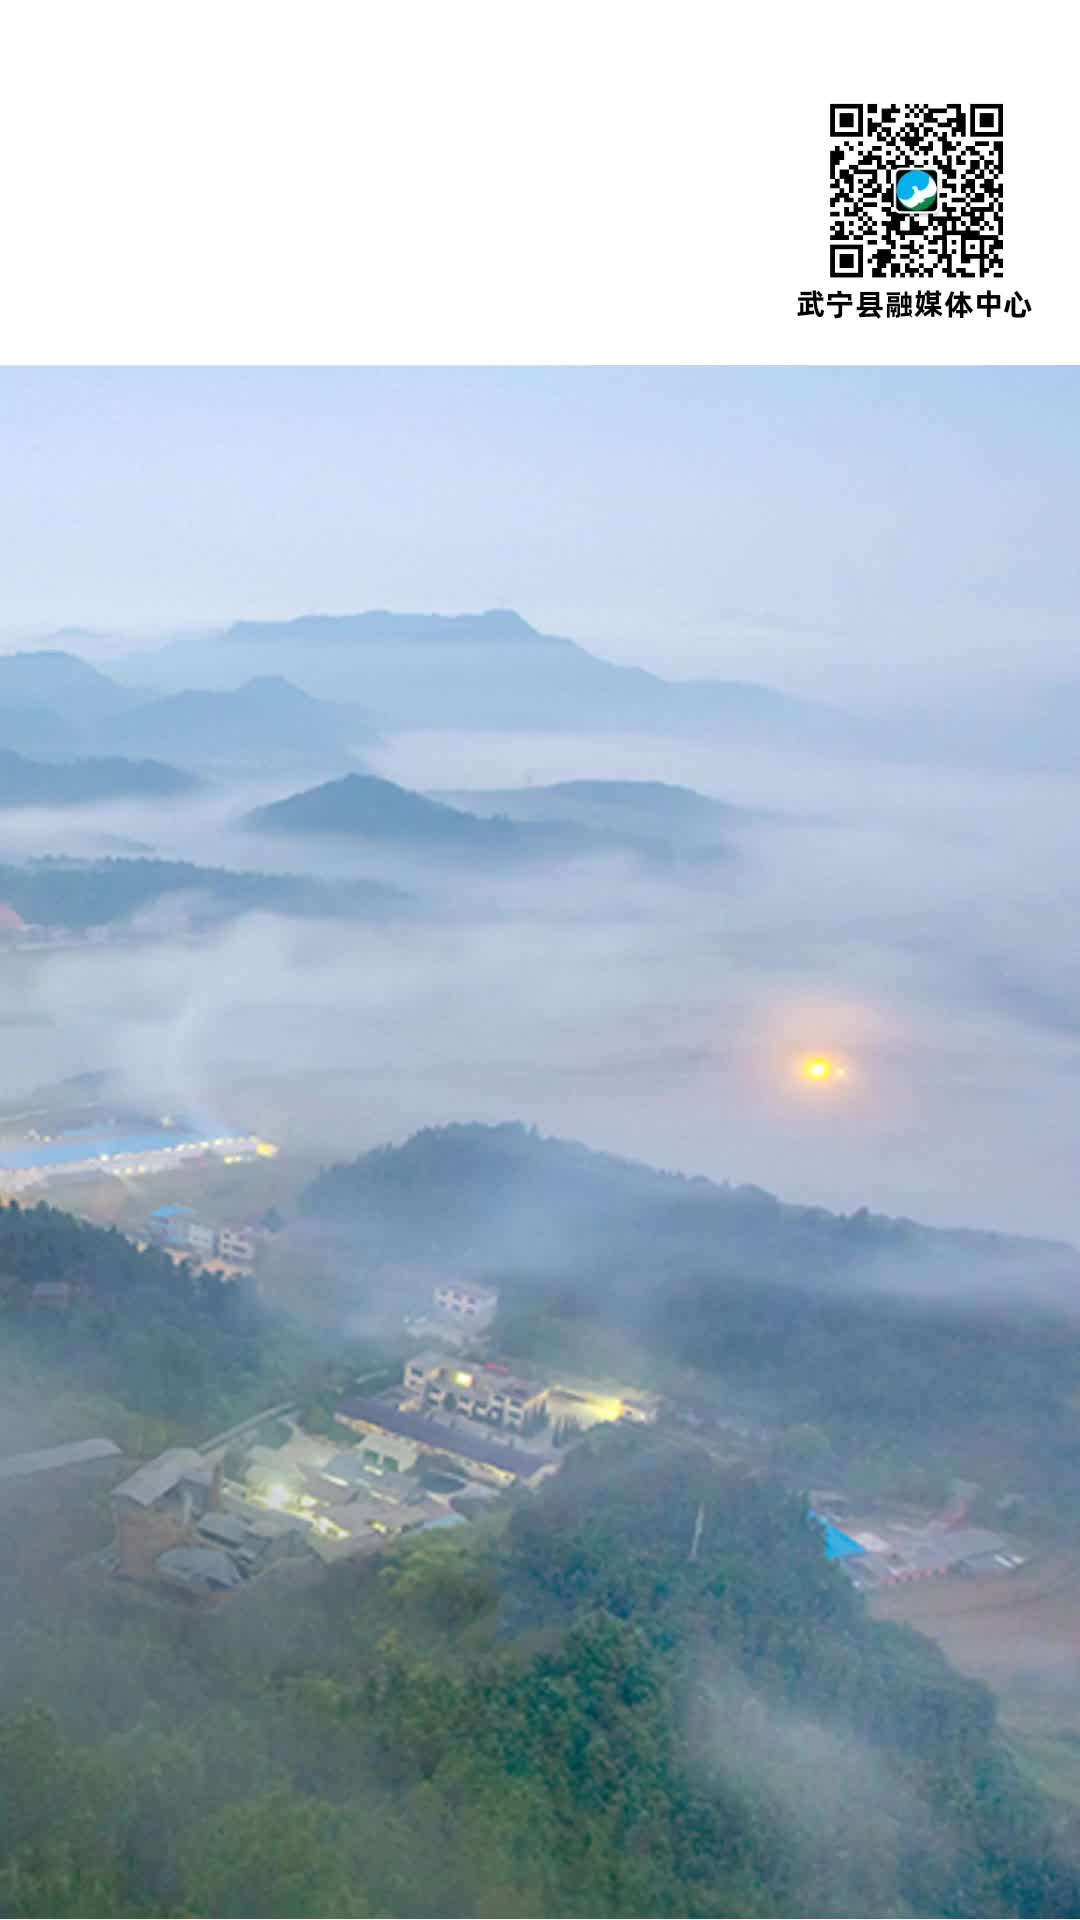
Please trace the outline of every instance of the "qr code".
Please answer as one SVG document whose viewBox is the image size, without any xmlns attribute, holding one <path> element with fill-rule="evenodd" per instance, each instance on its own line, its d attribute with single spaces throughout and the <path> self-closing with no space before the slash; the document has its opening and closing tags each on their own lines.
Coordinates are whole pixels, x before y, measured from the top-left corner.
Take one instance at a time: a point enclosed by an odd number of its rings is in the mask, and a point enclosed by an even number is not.
<svg viewBox="0 0 1080 1920">
<path fill-rule="evenodd" d="M 831 106 L 830 191 L 830 273 L 833 278 L 1001 277 L 1003 273 L 1003 109 L 1000 104 L 945 107 L 849 104 Z"/>
</svg>

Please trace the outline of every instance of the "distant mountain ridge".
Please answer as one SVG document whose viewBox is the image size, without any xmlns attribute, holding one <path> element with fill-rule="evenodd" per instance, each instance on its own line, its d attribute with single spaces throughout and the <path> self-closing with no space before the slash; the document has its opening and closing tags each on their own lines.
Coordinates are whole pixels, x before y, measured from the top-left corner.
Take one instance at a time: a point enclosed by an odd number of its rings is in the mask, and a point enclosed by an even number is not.
<svg viewBox="0 0 1080 1920">
<path fill-rule="evenodd" d="M 176 693 L 156 694 L 123 686 L 79 657 L 54 650 L 0 656 L 0 748 L 52 760 L 109 756 L 168 758 L 182 765 L 264 765 L 269 759 L 347 765 L 354 763 L 353 747 L 379 739 L 376 717 L 353 704 L 317 699 L 279 674 L 262 672 L 239 685 L 186 688 Z"/>
<path fill-rule="evenodd" d="M 655 781 L 583 779 L 515 788 L 439 791 L 429 797 L 482 815 L 493 813 L 524 821 L 561 819 L 604 830 L 654 836 L 659 834 L 715 843 L 735 828 L 769 822 L 779 816 L 706 796 L 691 788 Z"/>
<path fill-rule="evenodd" d="M 110 658 L 110 670 L 123 685 L 63 651 L 0 656 L 0 744 L 51 757 L 109 749 L 146 753 L 160 750 L 119 725 L 123 711 L 137 706 L 145 713 L 156 698 L 192 691 L 239 691 L 239 683 L 286 677 L 300 695 L 364 711 L 352 716 L 355 739 L 374 715 L 389 730 L 429 729 L 639 733 L 704 740 L 790 753 L 884 760 L 892 764 L 1054 772 L 1080 771 L 1080 680 L 1022 686 L 1002 694 L 976 685 L 960 700 L 944 694 L 859 712 L 743 680 L 712 678 L 677 681 L 598 657 L 571 639 L 541 632 L 511 609 L 466 614 L 367 612 L 349 615 L 310 614 L 287 620 L 241 620 L 213 632 L 177 634 L 161 645 Z M 116 724 L 115 738 L 92 740 L 86 722 L 106 717 Z"/>
<path fill-rule="evenodd" d="M 264 762 L 267 755 L 346 754 L 351 743 L 378 739 L 378 729 L 371 714 L 313 697 L 281 675 L 262 675 L 233 688 L 189 689 L 142 703 L 115 716 L 101 727 L 99 736 L 117 748 L 144 747 L 151 740 L 178 759 Z"/>
<path fill-rule="evenodd" d="M 839 709 L 743 682 L 678 683 L 597 657 L 570 639 L 540 632 L 511 609 L 457 615 L 369 612 L 352 615 L 308 615 L 285 621 L 243 621 L 197 640 L 185 635 L 157 650 L 128 656 L 115 667 L 144 682 L 173 687 L 197 679 L 206 686 L 234 684 L 238 674 L 264 673 L 270 660 L 300 686 L 323 698 L 356 700 L 375 709 L 392 727 L 533 728 L 581 731 L 640 731 L 763 740 L 801 748 L 860 751 L 864 724 Z"/>
<path fill-rule="evenodd" d="M 8 705 L 0 698 L 0 748 L 44 760 L 57 761 L 71 758 L 88 750 L 81 731 L 73 722 L 47 707 Z"/>
<path fill-rule="evenodd" d="M 347 644 L 380 643 L 390 636 L 401 642 L 437 642 L 452 646 L 463 639 L 496 645 L 514 642 L 568 648 L 577 643 L 541 633 L 515 611 L 503 608 L 472 614 L 398 613 L 382 609 L 351 615 L 302 615 L 286 621 L 235 621 L 224 633 L 225 641 L 234 644 L 294 642 Z"/>
<path fill-rule="evenodd" d="M 34 761 L 10 750 L 0 749 L 0 808 L 90 805 L 118 797 L 163 798 L 190 791 L 197 783 L 191 774 L 153 760 L 135 761 L 117 758 L 85 759 L 64 763 Z"/>
<path fill-rule="evenodd" d="M 0 654 L 0 748 L 48 759 L 58 759 L 93 750 L 93 726 L 128 707 L 135 696 L 77 655 L 58 649 Z"/>
<path fill-rule="evenodd" d="M 132 703 L 132 693 L 78 655 L 53 649 L 0 654 L 0 708 L 43 709 L 81 726 L 119 712 Z"/>
</svg>

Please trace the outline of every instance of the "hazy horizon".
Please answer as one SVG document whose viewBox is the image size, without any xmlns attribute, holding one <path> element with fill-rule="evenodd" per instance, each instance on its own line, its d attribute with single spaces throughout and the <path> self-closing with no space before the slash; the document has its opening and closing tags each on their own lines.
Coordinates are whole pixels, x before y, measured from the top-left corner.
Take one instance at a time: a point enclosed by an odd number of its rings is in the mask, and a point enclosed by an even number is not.
<svg viewBox="0 0 1080 1920">
<path fill-rule="evenodd" d="M 0 533 L 9 557 L 0 629 L 7 647 L 70 626 L 105 629 L 105 638 L 219 627 L 235 619 L 382 609 L 453 612 L 512 606 L 540 630 L 568 635 L 604 657 L 671 676 L 753 679 L 817 697 L 913 697 L 921 690 L 1072 672 L 1077 575 L 1072 536 L 1080 501 L 1072 451 L 1080 421 L 1073 369 L 707 369 L 123 369 L 3 370 L 0 381 L 7 456 L 0 470 Z"/>
</svg>

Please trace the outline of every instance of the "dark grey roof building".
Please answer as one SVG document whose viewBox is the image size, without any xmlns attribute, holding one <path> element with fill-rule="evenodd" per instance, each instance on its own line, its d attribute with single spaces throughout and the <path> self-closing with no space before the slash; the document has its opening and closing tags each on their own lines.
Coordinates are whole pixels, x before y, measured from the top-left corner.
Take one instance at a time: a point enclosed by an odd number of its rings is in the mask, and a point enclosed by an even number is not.
<svg viewBox="0 0 1080 1920">
<path fill-rule="evenodd" d="M 244 1546 L 250 1538 L 251 1528 L 245 1520 L 235 1514 L 224 1512 L 209 1512 L 198 1522 L 198 1530 L 205 1538 L 227 1548 Z"/>
<path fill-rule="evenodd" d="M 360 1428 L 380 1431 L 408 1439 L 424 1449 L 453 1457 L 503 1479 L 518 1479 L 529 1482 L 552 1470 L 555 1465 L 547 1457 L 506 1440 L 496 1440 L 477 1430 L 472 1423 L 449 1424 L 397 1408 L 384 1401 L 368 1397 L 357 1397 L 344 1402 L 338 1409 L 338 1418 Z"/>
<path fill-rule="evenodd" d="M 142 1465 L 127 1479 L 113 1489 L 115 1499 L 129 1500 L 142 1507 L 151 1507 L 186 1480 L 194 1481 L 209 1480 L 210 1470 L 203 1456 L 192 1448 L 173 1448 L 167 1450 L 155 1459 Z"/>
<path fill-rule="evenodd" d="M 161 1553 L 157 1564 L 162 1577 L 196 1592 L 207 1594 L 218 1594 L 230 1591 L 242 1583 L 243 1575 L 227 1553 L 218 1548 L 180 1546 Z"/>
</svg>

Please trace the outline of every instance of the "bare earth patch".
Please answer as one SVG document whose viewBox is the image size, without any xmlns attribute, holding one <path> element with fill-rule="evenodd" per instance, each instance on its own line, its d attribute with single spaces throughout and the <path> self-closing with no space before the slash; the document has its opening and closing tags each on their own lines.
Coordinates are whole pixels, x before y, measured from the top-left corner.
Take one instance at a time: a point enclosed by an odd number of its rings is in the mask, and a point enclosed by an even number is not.
<svg viewBox="0 0 1080 1920">
<path fill-rule="evenodd" d="M 1003 1724 L 1019 1733 L 1063 1731 L 1080 1733 L 1080 1554 L 1057 1550 L 1034 1553 L 1027 1565 L 1015 1573 L 981 1579 L 939 1578 L 886 1588 L 873 1596 L 872 1611 L 876 1618 L 905 1622 L 937 1641 L 957 1668 L 987 1683 L 997 1697 Z"/>
</svg>

